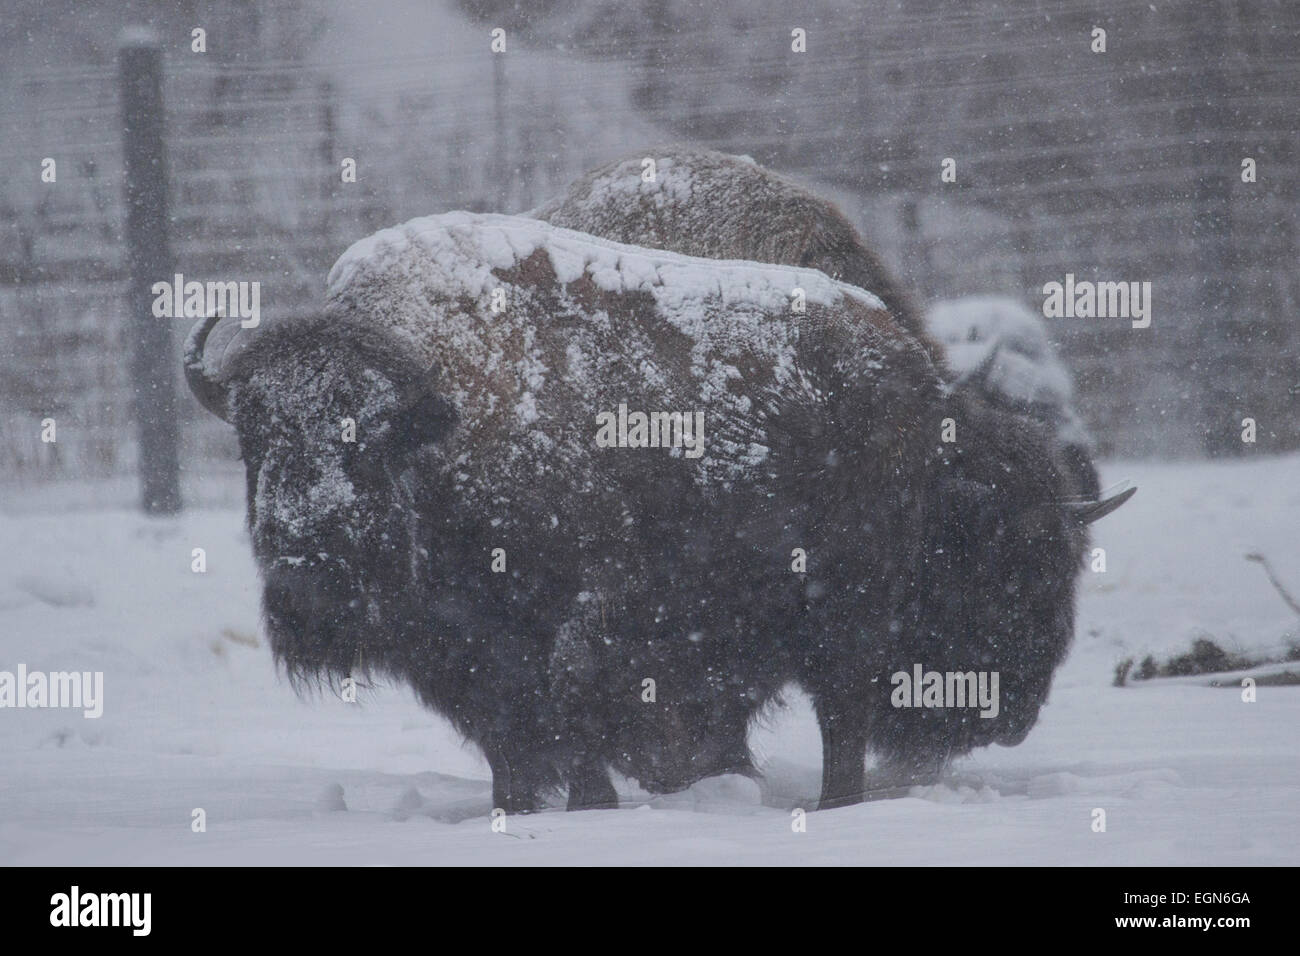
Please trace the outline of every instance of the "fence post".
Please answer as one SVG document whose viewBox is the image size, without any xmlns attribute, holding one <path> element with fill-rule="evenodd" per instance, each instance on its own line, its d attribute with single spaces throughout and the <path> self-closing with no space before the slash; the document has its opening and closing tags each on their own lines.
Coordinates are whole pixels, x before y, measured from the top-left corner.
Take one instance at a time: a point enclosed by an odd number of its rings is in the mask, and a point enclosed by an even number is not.
<svg viewBox="0 0 1300 956">
<path fill-rule="evenodd" d="M 1224 64 L 1223 24 L 1231 22 L 1229 11 L 1217 0 L 1191 7 L 1186 14 L 1187 47 L 1193 70 L 1183 79 L 1189 93 L 1210 109 L 1186 110 L 1178 129 L 1198 160 L 1211 160 L 1211 172 L 1198 172 L 1194 192 L 1194 215 L 1190 231 L 1195 243 L 1197 280 L 1196 353 L 1187 379 L 1202 386 L 1199 416 L 1203 451 L 1210 457 L 1243 453 L 1247 448 L 1239 439 L 1239 424 L 1248 391 L 1259 394 L 1250 381 L 1251 372 L 1240 364 L 1251 332 L 1239 325 L 1233 286 L 1235 275 L 1235 248 L 1232 231 L 1232 186 L 1224 164 L 1230 158 L 1219 137 L 1223 105 L 1228 102 L 1228 74 Z"/>
<path fill-rule="evenodd" d="M 508 156 L 507 133 L 507 82 L 505 62 L 506 53 L 493 53 L 494 145 L 497 194 L 497 212 L 506 213 L 511 212 L 511 181 L 512 173 Z"/>
<path fill-rule="evenodd" d="M 138 464 L 143 511 L 152 514 L 172 514 L 181 510 L 175 373 L 179 358 L 173 352 L 171 320 L 153 317 L 151 287 L 155 281 L 174 281 L 167 234 L 167 176 L 163 138 L 162 49 L 153 32 L 135 28 L 124 33 L 119 46 L 119 77 L 122 108 L 126 206 L 127 210 L 126 235 L 129 262 L 128 325 L 131 353 L 130 369 L 139 442 Z"/>
</svg>

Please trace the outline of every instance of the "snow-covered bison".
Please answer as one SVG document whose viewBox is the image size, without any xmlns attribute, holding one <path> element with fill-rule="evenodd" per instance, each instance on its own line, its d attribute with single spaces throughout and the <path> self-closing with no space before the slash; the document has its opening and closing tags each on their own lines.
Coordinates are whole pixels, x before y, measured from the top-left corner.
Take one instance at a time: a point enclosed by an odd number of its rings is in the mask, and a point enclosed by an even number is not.
<svg viewBox="0 0 1300 956">
<path fill-rule="evenodd" d="M 528 218 L 450 213 L 383 231 L 351 247 L 331 270 L 323 314 L 243 331 L 236 320 L 202 320 L 188 340 L 184 370 L 197 399 L 236 427 L 248 477 L 248 523 L 264 583 L 263 608 L 274 654 L 295 679 L 338 678 L 371 670 L 405 681 L 483 750 L 492 769 L 494 804 L 513 812 L 537 809 L 547 792 L 567 786 L 570 809 L 616 804 L 610 767 L 657 791 L 677 790 L 713 773 L 750 770 L 746 727 L 787 682 L 798 682 L 815 701 L 824 739 L 823 806 L 861 799 L 866 748 L 905 768 L 993 741 L 1017 742 L 1032 725 L 1072 633 L 1073 591 L 1087 523 L 1116 502 L 1061 501 L 1058 456 L 1043 424 L 945 387 L 926 352 L 868 293 L 802 268 L 702 260 L 600 240 Z M 889 675 L 919 663 L 938 670 L 1000 670 L 999 715 L 892 707 Z M 944 417 L 957 420 L 958 443 L 939 442 Z M 792 288 L 804 289 L 806 312 L 791 313 Z"/>
<path fill-rule="evenodd" d="M 900 326 L 922 344 L 942 371 L 943 353 L 930 338 L 921 312 L 888 268 L 863 240 L 851 223 L 834 205 L 791 180 L 755 163 L 752 159 L 685 145 L 671 145 L 610 162 L 583 175 L 565 192 L 528 213 L 549 223 L 618 242 L 711 259 L 755 261 L 811 268 L 877 295 Z"/>
<path fill-rule="evenodd" d="M 922 343 L 968 418 L 1002 419 L 1003 428 L 1037 428 L 1022 422 L 1028 416 L 1056 436 L 1055 444 L 1049 443 L 1053 466 L 1047 474 L 1055 500 L 1094 500 L 1101 495 L 1089 435 L 1072 406 L 1070 376 L 1053 351 L 1042 324 L 1013 300 L 997 297 L 976 297 L 939 303 L 924 315 L 836 206 L 747 158 L 679 144 L 652 149 L 605 164 L 581 177 L 566 191 L 528 214 L 546 221 L 609 239 L 721 260 L 747 259 L 812 267 L 879 295 L 899 327 Z M 880 784 L 933 774 L 908 770 L 909 760 L 891 760 L 878 779 Z M 916 761 L 926 767 L 941 765 L 943 755 Z M 897 722 L 886 718 L 881 727 Z"/>
</svg>

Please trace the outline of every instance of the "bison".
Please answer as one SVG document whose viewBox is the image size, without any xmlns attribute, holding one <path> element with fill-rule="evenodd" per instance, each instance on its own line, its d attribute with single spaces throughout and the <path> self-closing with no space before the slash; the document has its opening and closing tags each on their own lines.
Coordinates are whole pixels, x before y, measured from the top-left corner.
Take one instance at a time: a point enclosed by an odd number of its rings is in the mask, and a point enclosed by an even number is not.
<svg viewBox="0 0 1300 956">
<path fill-rule="evenodd" d="M 989 446 L 975 461 L 1034 476 L 1041 486 L 1037 495 L 1009 499 L 1007 506 L 1031 508 L 1035 500 L 1096 502 L 1100 489 L 1087 432 L 1072 407 L 1069 374 L 1056 358 L 1040 322 L 1011 300 L 989 297 L 941 303 L 924 316 L 836 207 L 749 159 L 686 146 L 672 146 L 611 162 L 584 175 L 565 193 L 529 213 L 547 221 L 617 241 L 668 248 L 682 253 L 724 260 L 745 259 L 810 266 L 880 295 L 900 329 L 923 344 L 941 375 L 950 381 L 946 397 L 965 437 L 943 463 L 948 468 L 977 442 Z M 947 607 L 961 594 L 986 601 L 989 589 L 1003 589 L 982 572 L 1037 564 L 1047 575 L 1039 592 L 1054 582 L 1064 589 L 1045 602 L 1038 619 L 1058 618 L 1053 654 L 1035 656 L 1038 690 L 1021 697 L 1042 702 L 1050 675 L 1068 643 L 1072 627 L 1074 572 L 1067 561 L 1045 566 L 1030 550 L 1018 555 L 1013 535 L 982 566 L 970 568 L 963 586 L 958 569 L 947 570 L 948 589 L 925 596 L 922 602 L 948 631 L 961 619 L 960 609 Z M 953 738 L 944 746 L 925 746 L 925 734 L 900 733 L 896 726 L 911 721 L 933 724 L 937 717 L 889 713 L 879 716 L 871 740 L 885 762 L 877 781 L 880 786 L 928 777 L 951 756 L 971 749 Z M 989 623 L 1014 624 L 1022 615 L 996 602 L 984 612 L 985 640 L 992 640 Z M 1082 549 L 1077 523 L 1065 522 L 1061 539 L 1071 553 Z M 1004 727 L 1018 720 L 1032 727 L 1038 703 L 1001 722 Z M 850 748 L 857 750 L 866 717 L 839 721 L 857 727 Z M 932 545 L 950 562 L 953 552 L 940 541 Z M 1019 588 L 1014 573 L 1004 583 L 1008 590 Z M 824 756 L 831 745 L 824 720 Z M 653 175 L 648 173 L 644 158 L 655 160 Z M 917 752 L 902 757 L 905 741 Z M 936 531 L 934 520 L 925 522 L 927 533 Z M 901 615 L 891 626 L 903 628 Z"/>
<path fill-rule="evenodd" d="M 1059 458 L 1043 424 L 945 385 L 928 353 L 871 294 L 800 267 L 705 260 L 609 242 L 527 218 L 451 213 L 383 231 L 352 246 L 331 270 L 322 314 L 244 331 L 235 320 L 203 319 L 188 339 L 184 371 L 198 401 L 235 426 L 248 479 L 248 524 L 263 583 L 263 611 L 274 656 L 297 683 L 373 672 L 406 682 L 484 752 L 492 772 L 494 805 L 515 813 L 538 809 L 549 792 L 567 787 L 570 809 L 615 805 L 610 768 L 654 791 L 674 791 L 712 773 L 751 769 L 744 733 L 753 717 L 793 680 L 814 698 L 824 741 L 823 807 L 860 799 L 867 746 L 904 771 L 987 742 L 1017 743 L 1032 724 L 1072 633 L 1073 591 L 1087 524 L 1118 501 L 1063 500 Z M 998 718 L 891 708 L 888 675 L 915 662 L 947 669 L 1000 669 L 1003 704 Z M 958 443 L 939 442 L 945 418 L 957 419 Z"/>
</svg>

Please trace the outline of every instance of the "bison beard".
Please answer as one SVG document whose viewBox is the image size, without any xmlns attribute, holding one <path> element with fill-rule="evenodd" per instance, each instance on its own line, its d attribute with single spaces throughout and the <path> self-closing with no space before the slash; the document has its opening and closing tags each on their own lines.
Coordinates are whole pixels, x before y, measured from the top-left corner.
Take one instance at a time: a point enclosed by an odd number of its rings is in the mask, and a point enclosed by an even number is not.
<svg viewBox="0 0 1300 956">
<path fill-rule="evenodd" d="M 657 791 L 678 790 L 712 773 L 752 771 L 744 736 L 752 718 L 793 680 L 813 696 L 824 736 L 824 807 L 860 799 L 867 746 L 907 769 L 990 742 L 1016 743 L 1032 724 L 1071 635 L 1073 588 L 1084 540 L 1043 429 L 944 386 L 924 350 L 864 294 L 808 270 L 703 261 L 608 243 L 525 219 L 450 213 L 383 232 L 353 248 L 334 267 L 325 315 L 245 333 L 227 320 L 200 322 L 187 345 L 186 374 L 198 400 L 236 426 L 249 479 L 249 524 L 264 583 L 265 617 L 275 655 L 297 682 L 371 672 L 404 681 L 483 750 L 492 769 L 494 804 L 514 813 L 538 809 L 547 792 L 567 785 L 570 808 L 615 805 L 610 767 Z M 1005 705 L 996 721 L 889 709 L 888 673 L 914 661 L 1002 671 Z M 596 449 L 594 416 L 623 402 L 634 408 L 703 409 L 710 439 L 699 461 L 657 450 Z M 971 437 L 954 452 L 938 446 L 939 419 L 952 415 Z M 808 289 L 808 312 L 792 319 L 785 307 L 792 284 Z M 792 549 L 809 553 L 807 573 L 791 573 Z M 356 421 L 356 444 L 339 439 L 342 419 Z M 507 571 L 492 571 L 491 551 L 506 549 Z M 500 315 L 490 306 L 499 288 L 510 306 Z M 656 681 L 656 701 L 642 700 L 645 679 Z"/>
</svg>

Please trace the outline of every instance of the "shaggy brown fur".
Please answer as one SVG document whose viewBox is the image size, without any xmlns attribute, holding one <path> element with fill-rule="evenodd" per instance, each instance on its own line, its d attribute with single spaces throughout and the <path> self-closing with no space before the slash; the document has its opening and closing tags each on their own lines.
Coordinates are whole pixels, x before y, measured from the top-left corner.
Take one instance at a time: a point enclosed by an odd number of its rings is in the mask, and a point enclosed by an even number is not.
<svg viewBox="0 0 1300 956">
<path fill-rule="evenodd" d="M 675 144 L 617 160 L 586 173 L 565 193 L 530 213 L 557 225 L 620 242 L 714 259 L 744 260 L 809 267 L 875 294 L 904 329 L 924 345 L 936 366 L 943 367 L 943 350 L 928 334 L 919 308 L 838 208 L 797 184 L 745 158 Z M 643 160 L 648 157 L 656 161 L 654 181 L 643 180 Z"/>
</svg>

